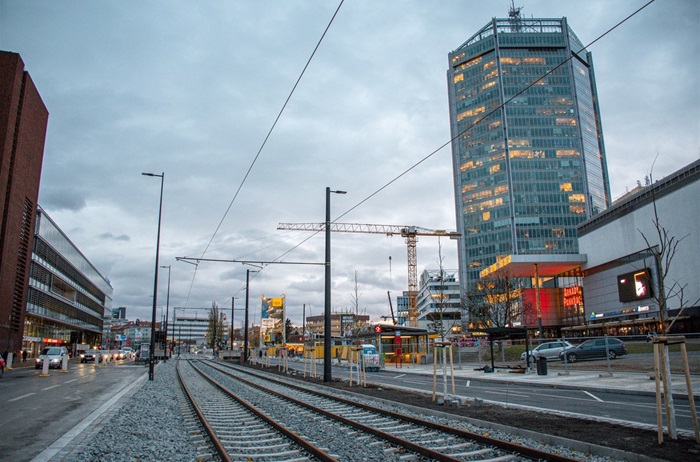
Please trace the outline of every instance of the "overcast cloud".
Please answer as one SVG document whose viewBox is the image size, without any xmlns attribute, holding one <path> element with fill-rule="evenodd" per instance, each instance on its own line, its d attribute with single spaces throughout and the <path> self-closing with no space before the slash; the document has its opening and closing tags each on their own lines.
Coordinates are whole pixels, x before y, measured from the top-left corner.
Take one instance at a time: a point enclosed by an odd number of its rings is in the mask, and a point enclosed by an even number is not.
<svg viewBox="0 0 700 462">
<path fill-rule="evenodd" d="M 279 222 L 322 222 L 325 218 L 325 186 L 348 191 L 348 195 L 332 195 L 332 219 L 340 216 L 450 139 L 446 73 L 449 54 L 494 17 L 507 17 L 509 1 L 410 0 L 406 1 L 347 0 L 342 7 L 218 232 L 214 233 L 295 82 L 339 4 L 332 1 L 64 1 L 0 0 L 0 49 L 20 53 L 50 113 L 39 203 L 114 287 L 113 307 L 126 306 L 129 319 L 150 319 L 160 179 L 142 176 L 141 172 L 165 173 L 160 265 L 172 265 L 170 306 L 196 308 L 218 305 L 243 307 L 246 266 L 236 263 L 204 262 L 197 266 L 176 261 L 176 257 L 200 257 L 210 242 L 205 258 L 271 261 L 309 237 L 307 233 L 275 230 Z M 670 174 L 700 157 L 700 60 L 700 3 L 695 0 L 658 0 L 592 46 L 613 196 L 618 197 L 648 175 L 655 158 L 654 179 Z M 407 287 L 406 250 L 402 237 L 333 233 L 333 310 L 352 307 L 354 274 L 357 270 L 361 308 L 375 319 L 388 314 L 387 289 L 394 297 Z M 344 222 L 409 225 L 435 229 L 456 229 L 449 146 L 340 219 Z M 564 18 L 586 45 L 647 2 L 640 0 L 532 0 L 516 2 L 525 17 Z M 286 296 L 289 318 L 300 325 L 304 303 L 307 315 L 323 313 L 323 267 L 271 264 L 251 281 L 251 307 L 259 308 L 259 296 Z M 319 233 L 286 257 L 287 261 L 323 262 L 324 238 Z M 418 244 L 418 270 L 438 268 L 438 238 L 422 237 Z M 455 241 L 441 240 L 445 269 L 457 268 Z M 165 306 L 168 270 L 160 270 L 158 306 Z"/>
</svg>

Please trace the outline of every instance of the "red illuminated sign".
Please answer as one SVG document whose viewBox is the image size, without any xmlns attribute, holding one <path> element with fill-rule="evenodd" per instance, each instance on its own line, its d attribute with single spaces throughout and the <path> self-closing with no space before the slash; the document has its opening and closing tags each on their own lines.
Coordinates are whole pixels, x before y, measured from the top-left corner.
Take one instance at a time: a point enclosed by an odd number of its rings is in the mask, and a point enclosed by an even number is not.
<svg viewBox="0 0 700 462">
<path fill-rule="evenodd" d="M 571 287 L 564 288 L 564 294 L 563 303 L 564 307 L 569 307 L 581 305 L 583 304 L 582 293 L 582 286 L 573 286 Z"/>
</svg>

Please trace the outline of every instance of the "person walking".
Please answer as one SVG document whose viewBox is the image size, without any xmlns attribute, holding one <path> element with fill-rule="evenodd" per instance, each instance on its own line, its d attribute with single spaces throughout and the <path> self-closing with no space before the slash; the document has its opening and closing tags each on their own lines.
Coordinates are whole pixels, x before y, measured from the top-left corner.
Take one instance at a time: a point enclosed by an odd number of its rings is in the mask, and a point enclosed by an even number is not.
<svg viewBox="0 0 700 462">
<path fill-rule="evenodd" d="M 26 363 L 26 358 L 27 360 L 28 353 L 26 349 L 23 349 L 22 352 L 22 362 L 25 363 Z"/>
</svg>

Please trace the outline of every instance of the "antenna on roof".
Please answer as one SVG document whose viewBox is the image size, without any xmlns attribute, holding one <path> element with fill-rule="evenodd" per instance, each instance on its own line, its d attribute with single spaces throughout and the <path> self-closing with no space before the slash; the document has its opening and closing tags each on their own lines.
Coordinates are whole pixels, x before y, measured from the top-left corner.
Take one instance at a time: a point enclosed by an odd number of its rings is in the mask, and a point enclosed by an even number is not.
<svg viewBox="0 0 700 462">
<path fill-rule="evenodd" d="M 512 19 L 520 19 L 520 15 L 521 11 L 524 7 L 523 6 L 515 8 L 514 4 L 514 0 L 511 0 L 511 5 L 509 9 L 509 17 Z"/>
</svg>

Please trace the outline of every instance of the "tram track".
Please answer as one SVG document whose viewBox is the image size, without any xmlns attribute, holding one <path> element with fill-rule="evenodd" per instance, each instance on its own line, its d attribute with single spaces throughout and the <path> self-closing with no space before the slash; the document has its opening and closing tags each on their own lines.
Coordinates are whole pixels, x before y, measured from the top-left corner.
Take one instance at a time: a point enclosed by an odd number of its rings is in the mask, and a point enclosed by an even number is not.
<svg viewBox="0 0 700 462">
<path fill-rule="evenodd" d="M 350 430 L 344 430 L 347 434 L 370 435 L 386 443 L 385 455 L 396 454 L 398 460 L 404 460 L 409 452 L 422 460 L 439 460 L 450 461 L 485 460 L 501 461 L 514 460 L 547 460 L 557 462 L 569 462 L 575 460 L 561 455 L 500 440 L 476 433 L 358 402 L 312 389 L 300 383 L 280 380 L 250 369 L 217 362 L 201 361 L 204 366 L 222 381 L 227 378 L 229 386 L 234 386 L 231 381 L 243 383 L 256 388 L 269 397 L 274 396 L 314 414 L 331 420 Z"/>
<path fill-rule="evenodd" d="M 192 413 L 191 417 L 197 421 L 201 429 L 202 439 L 206 440 L 211 451 L 202 457 L 211 460 L 220 460 L 226 462 L 236 460 L 292 461 L 318 461 L 329 462 L 337 460 L 324 451 L 287 428 L 249 403 L 239 398 L 205 373 L 193 366 L 190 361 L 182 361 L 183 365 L 178 364 L 177 371 L 178 381 Z"/>
</svg>

